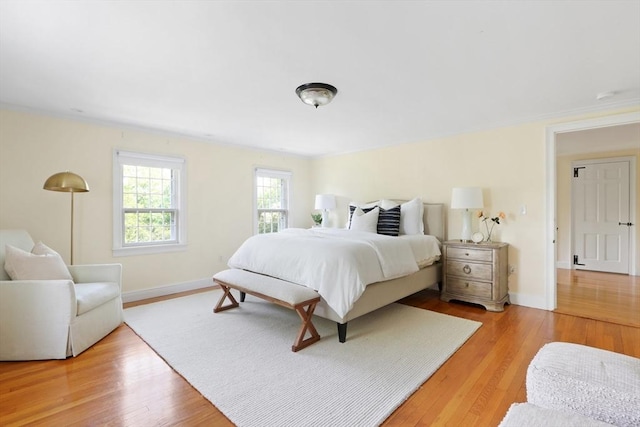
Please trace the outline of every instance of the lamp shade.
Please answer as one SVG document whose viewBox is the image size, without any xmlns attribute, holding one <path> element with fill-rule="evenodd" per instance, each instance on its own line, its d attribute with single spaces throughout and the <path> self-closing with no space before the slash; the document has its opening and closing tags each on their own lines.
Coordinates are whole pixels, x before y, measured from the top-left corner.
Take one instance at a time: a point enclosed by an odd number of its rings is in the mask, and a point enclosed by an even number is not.
<svg viewBox="0 0 640 427">
<path fill-rule="evenodd" d="M 43 189 L 52 191 L 65 192 L 89 192 L 89 187 L 86 181 L 81 176 L 71 172 L 67 171 L 54 174 L 47 179 L 44 184 Z"/>
<path fill-rule="evenodd" d="M 335 209 L 336 205 L 336 200 L 334 195 L 328 194 L 320 194 L 316 195 L 315 202 L 315 209 L 330 210 Z"/>
<path fill-rule="evenodd" d="M 483 207 L 483 197 L 481 188 L 477 187 L 455 187 L 452 191 L 451 209 L 479 209 Z"/>
</svg>

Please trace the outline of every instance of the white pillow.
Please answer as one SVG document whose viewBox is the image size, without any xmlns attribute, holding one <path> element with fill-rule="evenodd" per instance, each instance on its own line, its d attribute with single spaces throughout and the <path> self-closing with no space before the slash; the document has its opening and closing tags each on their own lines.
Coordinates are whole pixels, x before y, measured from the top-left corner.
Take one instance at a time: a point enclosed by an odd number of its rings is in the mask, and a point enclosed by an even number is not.
<svg viewBox="0 0 640 427">
<path fill-rule="evenodd" d="M 423 221 L 424 207 L 421 198 L 415 198 L 402 204 L 401 205 L 400 234 L 413 235 L 420 234 L 424 234 L 424 225 Z"/>
<path fill-rule="evenodd" d="M 6 245 L 5 258 L 5 270 L 12 280 L 73 280 L 73 279 L 67 267 L 59 254 L 40 242 L 33 249 L 34 253 L 30 253 L 10 245 Z"/>
<path fill-rule="evenodd" d="M 415 198 L 407 202 L 401 204 L 400 235 L 415 235 L 424 234 L 424 224 L 423 220 L 424 208 L 421 198 Z M 384 199 L 380 201 L 381 208 L 388 210 L 398 205 L 399 203 L 389 200 Z"/>
<path fill-rule="evenodd" d="M 377 207 L 366 213 L 359 207 L 355 209 L 355 210 L 352 216 L 350 229 L 356 231 L 362 231 L 366 232 L 377 233 L 377 228 L 379 213 L 379 208 Z"/>
<path fill-rule="evenodd" d="M 359 207 L 363 209 L 368 209 L 373 208 L 377 206 L 379 206 L 379 201 L 376 201 L 368 203 L 364 203 L 354 202 L 353 201 L 349 203 L 349 217 L 348 219 L 346 228 L 350 229 L 351 227 L 351 219 L 352 213 L 351 215 L 352 208 Z"/>
<path fill-rule="evenodd" d="M 57 252 L 50 248 L 40 241 L 34 245 L 34 246 L 31 251 L 31 254 L 36 255 L 56 255 L 60 257 L 61 259 L 61 257 Z"/>
</svg>

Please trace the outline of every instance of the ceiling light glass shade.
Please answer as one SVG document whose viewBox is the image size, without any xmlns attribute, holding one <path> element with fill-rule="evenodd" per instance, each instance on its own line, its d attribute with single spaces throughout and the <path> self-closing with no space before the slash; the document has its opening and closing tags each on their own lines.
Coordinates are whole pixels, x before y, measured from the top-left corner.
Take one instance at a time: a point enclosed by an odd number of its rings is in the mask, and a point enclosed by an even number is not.
<svg viewBox="0 0 640 427">
<path fill-rule="evenodd" d="M 296 89 L 296 93 L 304 103 L 317 107 L 325 105 L 332 101 L 337 93 L 337 89 L 331 85 L 323 83 L 308 83 L 300 86 Z"/>
<path fill-rule="evenodd" d="M 64 192 L 89 192 L 89 187 L 86 181 L 81 176 L 71 172 L 67 171 L 63 172 L 57 173 L 49 177 L 44 184 L 43 188 L 46 190 Z"/>
</svg>

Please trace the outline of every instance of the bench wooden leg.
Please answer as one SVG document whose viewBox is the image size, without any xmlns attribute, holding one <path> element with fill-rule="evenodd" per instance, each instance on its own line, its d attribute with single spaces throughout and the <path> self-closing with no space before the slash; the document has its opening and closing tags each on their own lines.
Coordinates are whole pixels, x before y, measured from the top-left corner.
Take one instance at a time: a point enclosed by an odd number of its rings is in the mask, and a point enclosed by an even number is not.
<svg viewBox="0 0 640 427">
<path fill-rule="evenodd" d="M 312 323 L 311 319 L 316 306 L 316 302 L 309 304 L 305 310 L 305 306 L 296 306 L 295 309 L 302 321 L 302 324 L 296 339 L 292 347 L 292 351 L 296 352 L 320 340 L 320 336 L 315 327 Z M 305 339 L 304 338 L 307 331 L 309 331 L 310 337 Z"/>
<path fill-rule="evenodd" d="M 218 302 L 213 311 L 215 313 L 237 307 L 240 305 L 231 293 L 231 288 L 223 283 L 217 282 L 221 288 L 224 292 Z M 228 297 L 231 303 L 223 307 L 224 301 Z"/>
</svg>

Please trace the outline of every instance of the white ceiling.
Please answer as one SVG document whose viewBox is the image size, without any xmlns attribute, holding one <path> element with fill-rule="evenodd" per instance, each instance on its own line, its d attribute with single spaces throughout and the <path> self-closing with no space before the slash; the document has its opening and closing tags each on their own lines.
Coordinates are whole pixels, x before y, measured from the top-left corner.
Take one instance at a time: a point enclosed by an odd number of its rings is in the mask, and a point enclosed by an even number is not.
<svg viewBox="0 0 640 427">
<path fill-rule="evenodd" d="M 0 103 L 5 106 L 178 133 L 213 142 L 263 148 L 311 156 L 349 152 L 554 117 L 640 104 L 640 1 L 523 1 L 59 1 L 0 0 Z M 316 81 L 332 84 L 340 91 L 332 103 L 317 110 L 302 103 L 294 93 L 297 85 Z M 595 94 L 614 90 L 615 96 L 598 101 Z"/>
</svg>

